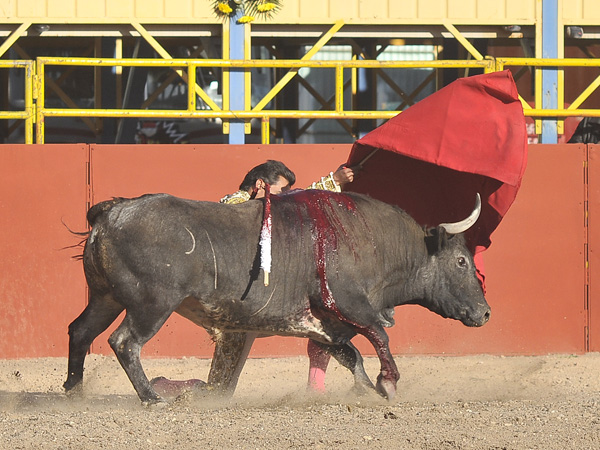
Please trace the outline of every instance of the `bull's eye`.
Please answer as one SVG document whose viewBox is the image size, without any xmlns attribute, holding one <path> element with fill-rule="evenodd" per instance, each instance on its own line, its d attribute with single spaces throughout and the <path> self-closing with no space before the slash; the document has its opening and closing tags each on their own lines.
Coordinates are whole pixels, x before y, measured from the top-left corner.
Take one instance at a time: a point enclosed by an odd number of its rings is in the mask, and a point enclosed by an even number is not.
<svg viewBox="0 0 600 450">
<path fill-rule="evenodd" d="M 467 263 L 466 258 L 462 257 L 460 257 L 457 259 L 457 263 L 459 267 L 466 267 L 467 265 Z"/>
</svg>

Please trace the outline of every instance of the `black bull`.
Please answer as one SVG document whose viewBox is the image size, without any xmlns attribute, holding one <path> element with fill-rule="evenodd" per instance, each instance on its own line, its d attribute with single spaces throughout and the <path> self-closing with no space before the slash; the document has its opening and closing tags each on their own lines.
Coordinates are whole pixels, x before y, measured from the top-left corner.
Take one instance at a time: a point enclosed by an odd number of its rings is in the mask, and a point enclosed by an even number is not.
<svg viewBox="0 0 600 450">
<path fill-rule="evenodd" d="M 67 392 L 82 382 L 85 356 L 93 340 L 126 309 L 125 318 L 109 338 L 109 343 L 142 401 L 152 403 L 161 401 L 145 375 L 140 360 L 141 349 L 157 332 L 174 311 L 208 330 L 213 336 L 280 335 L 307 337 L 314 340 L 354 374 L 357 386 L 373 387 L 363 368 L 361 355 L 350 341 L 356 334 L 364 335 L 374 347 L 381 363 L 376 389 L 389 399 L 394 395 L 399 373 L 390 351 L 384 326 L 391 326 L 393 307 L 404 304 L 419 304 L 442 316 L 459 320 L 469 326 L 482 326 L 489 318 L 490 310 L 476 277 L 473 259 L 465 244 L 462 234 L 450 234 L 448 225 L 426 230 L 400 209 L 359 194 L 340 194 L 308 190 L 272 197 L 272 268 L 270 285 L 265 286 L 261 277 L 259 239 L 263 215 L 263 202 L 255 200 L 236 206 L 186 200 L 162 194 L 106 201 L 91 208 L 87 215 L 92 228 L 85 245 L 83 260 L 89 291 L 89 303 L 83 312 L 70 326 L 68 377 L 64 385 Z M 209 383 L 218 381 L 219 365 L 227 365 L 227 355 L 220 354 L 210 370 Z"/>
</svg>

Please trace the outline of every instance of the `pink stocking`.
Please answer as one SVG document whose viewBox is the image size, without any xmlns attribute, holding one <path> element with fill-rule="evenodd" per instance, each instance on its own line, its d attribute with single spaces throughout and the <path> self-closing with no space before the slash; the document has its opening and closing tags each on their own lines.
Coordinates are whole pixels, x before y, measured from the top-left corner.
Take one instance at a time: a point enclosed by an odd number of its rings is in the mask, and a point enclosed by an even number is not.
<svg viewBox="0 0 600 450">
<path fill-rule="evenodd" d="M 308 389 L 325 393 L 325 376 L 327 367 L 331 356 L 323 350 L 313 341 L 309 339 L 307 347 L 307 351 L 310 363 L 308 385 Z"/>
</svg>

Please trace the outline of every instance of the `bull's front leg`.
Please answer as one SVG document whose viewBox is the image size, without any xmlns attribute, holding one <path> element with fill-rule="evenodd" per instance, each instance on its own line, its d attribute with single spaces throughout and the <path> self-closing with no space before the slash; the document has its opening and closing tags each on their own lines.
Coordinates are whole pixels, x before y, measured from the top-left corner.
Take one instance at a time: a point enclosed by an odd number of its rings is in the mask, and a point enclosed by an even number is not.
<svg viewBox="0 0 600 450">
<path fill-rule="evenodd" d="M 397 382 L 399 378 L 399 372 L 389 348 L 389 337 L 381 325 L 378 324 L 364 327 L 358 327 L 357 331 L 368 339 L 375 349 L 381 365 L 380 373 L 377 379 L 376 389 L 380 395 L 390 400 L 395 396 Z"/>
<path fill-rule="evenodd" d="M 252 345 L 258 333 L 230 332 L 222 332 L 218 330 L 210 330 L 215 343 L 215 348 L 208 378 L 208 385 L 219 392 L 229 396 L 233 395 L 238 382 L 239 377 L 243 368 Z"/>
</svg>

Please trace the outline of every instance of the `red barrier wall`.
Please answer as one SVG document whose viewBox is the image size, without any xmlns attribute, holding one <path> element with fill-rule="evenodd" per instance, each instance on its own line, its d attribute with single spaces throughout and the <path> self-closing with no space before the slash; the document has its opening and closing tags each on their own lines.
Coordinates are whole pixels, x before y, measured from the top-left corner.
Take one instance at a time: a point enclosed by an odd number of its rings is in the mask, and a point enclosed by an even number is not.
<svg viewBox="0 0 600 450">
<path fill-rule="evenodd" d="M 81 240 L 70 233 L 62 222 L 74 230 L 86 231 L 87 171 L 88 147 L 83 145 L 49 145 L 43 146 L 13 145 L 0 147 L 0 295 L 2 302 L 0 317 L 0 358 L 18 358 L 52 356 L 65 356 L 67 352 L 67 326 L 86 304 L 85 283 L 80 262 L 73 261 L 70 256 L 82 251 L 62 249 Z"/>
<path fill-rule="evenodd" d="M 86 201 L 94 203 L 116 196 L 135 196 L 150 192 L 166 192 L 183 197 L 214 201 L 235 190 L 248 169 L 268 159 L 280 159 L 298 174 L 297 187 L 304 187 L 344 162 L 350 150 L 350 145 L 180 146 L 93 145 L 89 147 L 77 145 L 0 146 L 0 222 L 2 226 L 0 237 L 0 288 L 6 309 L 0 320 L 0 358 L 66 356 L 67 326 L 83 309 L 85 302 L 85 284 L 80 263 L 69 259 L 77 250 L 57 250 L 79 241 L 62 226 L 61 219 L 73 229 L 84 230 Z M 600 296 L 591 276 L 589 302 L 585 259 L 588 252 L 584 213 L 589 190 L 590 218 L 589 247 L 591 275 L 595 266 L 594 242 L 600 242 L 600 226 L 594 228 L 594 213 L 600 205 L 600 177 L 596 176 L 597 150 L 590 145 L 589 179 L 594 188 L 588 188 L 586 175 L 587 147 L 576 145 L 532 145 L 522 189 L 513 207 L 492 237 L 493 245 L 484 255 L 487 277 L 488 300 L 492 307 L 492 319 L 484 328 L 469 329 L 459 323 L 443 319 L 419 307 L 401 307 L 396 310 L 396 326 L 389 330 L 392 351 L 396 354 L 462 354 L 466 353 L 531 354 L 554 352 L 584 352 L 589 341 L 591 351 L 599 349 L 600 306 L 594 308 L 594 299 Z M 211 356 L 212 346 L 206 332 L 174 315 L 144 349 L 145 356 Z M 258 340 L 252 351 L 253 356 L 305 354 L 305 340 L 275 337 Z M 106 342 L 110 329 L 94 342 L 92 352 L 112 354 Z M 363 353 L 372 355 L 373 351 L 364 339 L 357 338 L 357 344 Z"/>
<path fill-rule="evenodd" d="M 589 213 L 586 218 L 588 222 L 588 251 L 589 271 L 587 280 L 589 289 L 588 308 L 589 351 L 600 352 L 600 278 L 600 235 L 600 145 L 588 145 L 588 183 L 589 187 L 587 200 L 589 205 Z"/>
</svg>

